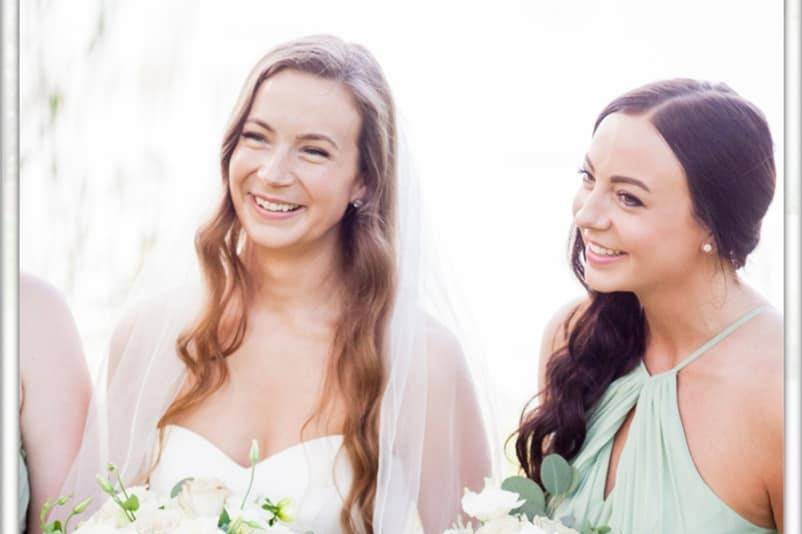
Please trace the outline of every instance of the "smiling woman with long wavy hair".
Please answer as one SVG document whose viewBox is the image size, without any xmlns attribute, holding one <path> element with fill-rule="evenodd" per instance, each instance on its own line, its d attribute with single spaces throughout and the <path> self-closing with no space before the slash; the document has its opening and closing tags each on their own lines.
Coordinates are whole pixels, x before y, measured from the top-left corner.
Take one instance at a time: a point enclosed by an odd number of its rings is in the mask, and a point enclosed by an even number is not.
<svg viewBox="0 0 802 534">
<path fill-rule="evenodd" d="M 185 477 L 215 477 L 235 491 L 246 487 L 250 440 L 255 437 L 266 457 L 257 464 L 254 494 L 275 499 L 293 497 L 299 510 L 296 527 L 320 534 L 340 532 L 402 532 L 421 527 L 427 532 L 439 532 L 456 519 L 464 487 L 478 488 L 490 469 L 488 446 L 477 399 L 460 346 L 450 332 L 423 313 L 417 292 L 415 238 L 404 230 L 413 200 L 399 195 L 399 183 L 395 112 L 391 93 L 378 63 L 365 48 L 327 35 L 296 40 L 277 47 L 257 63 L 245 83 L 223 139 L 221 159 L 222 193 L 218 208 L 196 235 L 196 249 L 203 275 L 203 287 L 160 296 L 139 306 L 116 328 L 108 364 L 108 417 L 88 426 L 84 447 L 73 471 L 80 478 L 96 458 L 117 463 L 125 480 L 146 482 L 163 494 Z M 73 479 L 67 489 L 81 493 L 82 483 Z"/>
</svg>

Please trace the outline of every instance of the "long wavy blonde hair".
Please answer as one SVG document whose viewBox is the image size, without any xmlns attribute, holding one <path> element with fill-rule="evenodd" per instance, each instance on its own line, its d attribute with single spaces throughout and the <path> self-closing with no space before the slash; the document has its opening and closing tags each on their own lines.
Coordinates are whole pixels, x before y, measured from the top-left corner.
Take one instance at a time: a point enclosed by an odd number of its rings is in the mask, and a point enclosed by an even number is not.
<svg viewBox="0 0 802 534">
<path fill-rule="evenodd" d="M 339 518 L 344 532 L 372 532 L 372 515 L 376 489 L 379 449 L 379 410 L 386 377 L 383 359 L 387 327 L 396 286 L 395 237 L 396 159 L 396 129 L 394 105 L 387 82 L 375 58 L 364 47 L 329 36 L 312 36 L 277 46 L 257 63 L 246 81 L 232 115 L 222 143 L 221 170 L 225 193 L 214 215 L 196 234 L 195 244 L 204 275 L 208 298 L 197 320 L 177 338 L 177 351 L 188 370 L 189 385 L 171 404 L 158 423 L 159 431 L 218 390 L 229 379 L 226 358 L 241 346 L 248 324 L 247 310 L 255 285 L 241 256 L 246 244 L 243 229 L 236 215 L 228 187 L 230 161 L 256 93 L 264 81 L 282 70 L 291 69 L 339 82 L 349 90 L 361 115 L 361 129 L 358 140 L 359 170 L 366 189 L 364 204 L 357 210 L 349 207 L 340 223 L 345 291 L 343 310 L 335 331 L 332 353 L 318 405 L 317 417 L 333 402 L 335 390 L 341 396 L 345 411 L 343 446 L 353 470 L 353 481 Z"/>
</svg>

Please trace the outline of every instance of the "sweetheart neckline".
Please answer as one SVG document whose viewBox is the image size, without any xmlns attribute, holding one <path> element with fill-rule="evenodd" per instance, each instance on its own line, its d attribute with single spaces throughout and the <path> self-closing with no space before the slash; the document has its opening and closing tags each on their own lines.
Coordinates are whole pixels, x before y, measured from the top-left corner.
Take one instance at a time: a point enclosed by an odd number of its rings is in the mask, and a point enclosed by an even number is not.
<svg viewBox="0 0 802 534">
<path fill-rule="evenodd" d="M 204 436 L 184 426 L 171 424 L 166 426 L 168 430 L 168 435 L 164 440 L 168 439 L 170 433 L 177 429 L 194 438 L 202 442 L 208 447 L 216 452 L 216 454 L 223 458 L 229 463 L 246 472 L 251 469 L 250 465 L 244 466 L 235 460 Z M 320 442 L 342 440 L 343 434 L 330 434 L 299 442 L 284 448 L 258 461 L 254 466 L 258 467 L 286 454 L 299 450 L 303 450 L 303 448 Z"/>
</svg>

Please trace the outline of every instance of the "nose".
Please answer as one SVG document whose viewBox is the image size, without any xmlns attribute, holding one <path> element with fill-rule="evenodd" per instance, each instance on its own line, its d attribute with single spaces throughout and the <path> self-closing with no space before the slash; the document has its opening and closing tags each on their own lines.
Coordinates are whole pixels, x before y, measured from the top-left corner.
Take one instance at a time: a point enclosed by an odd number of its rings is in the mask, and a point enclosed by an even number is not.
<svg viewBox="0 0 802 534">
<path fill-rule="evenodd" d="M 295 180 L 292 171 L 289 154 L 275 152 L 264 158 L 256 172 L 257 177 L 269 185 L 277 187 L 290 185 Z"/>
<path fill-rule="evenodd" d="M 599 191 L 591 191 L 578 194 L 575 201 L 574 222 L 576 226 L 584 231 L 591 230 L 599 231 L 609 229 L 611 225 L 611 220 L 609 214 L 608 199 Z"/>
</svg>

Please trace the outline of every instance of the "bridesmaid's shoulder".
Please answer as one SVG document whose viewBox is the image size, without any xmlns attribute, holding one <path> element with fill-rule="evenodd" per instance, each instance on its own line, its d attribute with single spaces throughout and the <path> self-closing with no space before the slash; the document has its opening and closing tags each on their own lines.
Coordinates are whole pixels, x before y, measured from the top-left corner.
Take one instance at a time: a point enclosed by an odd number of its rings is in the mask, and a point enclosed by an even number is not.
<svg viewBox="0 0 802 534">
<path fill-rule="evenodd" d="M 544 329 L 542 341 L 542 349 L 547 350 L 551 354 L 566 343 L 577 320 L 587 308 L 590 304 L 590 298 L 586 295 L 567 302 L 554 313 Z"/>
<path fill-rule="evenodd" d="M 538 370 L 539 384 L 541 388 L 545 385 L 545 378 L 547 365 L 554 353 L 566 344 L 576 321 L 590 304 L 590 298 L 586 295 L 568 302 L 558 309 L 552 316 L 544 328 L 541 340 Z"/>
<path fill-rule="evenodd" d="M 51 313 L 55 312 L 61 314 L 65 314 L 69 315 L 69 310 L 65 298 L 57 288 L 48 282 L 33 275 L 26 273 L 20 273 L 19 280 L 19 289 L 20 309 L 23 314 L 29 314 L 37 316 L 46 311 Z"/>
<path fill-rule="evenodd" d="M 741 365 L 730 366 L 732 377 L 738 384 L 736 391 L 749 392 L 738 396 L 744 404 L 743 408 L 753 413 L 756 421 L 769 426 L 782 425 L 784 398 L 784 324 L 782 315 L 775 308 L 770 308 L 754 319 L 741 337 L 737 341 L 737 353 L 729 356 L 736 356 Z"/>
</svg>

